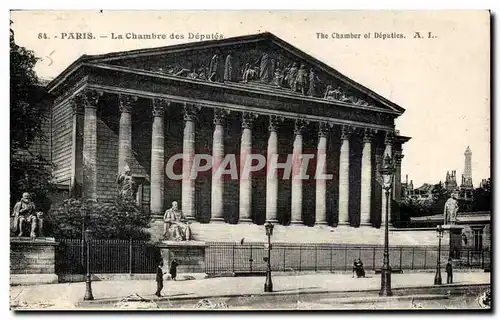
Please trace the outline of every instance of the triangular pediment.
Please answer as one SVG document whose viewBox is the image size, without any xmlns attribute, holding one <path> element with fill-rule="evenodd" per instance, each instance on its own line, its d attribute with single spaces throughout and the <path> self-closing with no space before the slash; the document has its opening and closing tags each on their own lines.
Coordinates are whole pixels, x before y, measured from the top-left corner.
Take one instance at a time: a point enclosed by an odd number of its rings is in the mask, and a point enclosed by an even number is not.
<svg viewBox="0 0 500 320">
<path fill-rule="evenodd" d="M 291 93 L 365 107 L 375 107 L 401 114 L 404 109 L 340 73 L 336 70 L 269 33 L 255 35 L 219 40 L 207 41 L 155 48 L 113 53 L 96 56 L 85 56 L 85 62 L 89 63 L 108 64 L 135 69 L 146 70 L 151 72 L 205 81 L 235 84 L 239 86 L 253 88 L 262 88 Z"/>
</svg>

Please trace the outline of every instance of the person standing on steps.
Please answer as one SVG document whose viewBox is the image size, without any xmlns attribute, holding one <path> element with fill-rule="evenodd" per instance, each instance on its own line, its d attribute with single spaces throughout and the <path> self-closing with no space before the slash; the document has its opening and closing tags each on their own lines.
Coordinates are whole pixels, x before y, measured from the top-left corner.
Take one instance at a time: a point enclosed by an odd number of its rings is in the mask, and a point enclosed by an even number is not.
<svg viewBox="0 0 500 320">
<path fill-rule="evenodd" d="M 155 295 L 159 297 L 161 297 L 161 292 L 163 288 L 163 275 L 167 272 L 163 272 L 163 268 L 164 264 L 161 260 L 158 266 L 156 275 L 157 289 Z"/>
<path fill-rule="evenodd" d="M 177 273 L 177 269 L 178 263 L 176 259 L 174 259 L 171 261 L 170 268 L 170 274 L 172 278 L 172 280 L 176 280 Z"/>
<path fill-rule="evenodd" d="M 452 284 L 453 282 L 453 270 L 452 261 L 450 257 L 448 260 L 448 263 L 446 264 L 447 282 L 447 284 Z"/>
</svg>

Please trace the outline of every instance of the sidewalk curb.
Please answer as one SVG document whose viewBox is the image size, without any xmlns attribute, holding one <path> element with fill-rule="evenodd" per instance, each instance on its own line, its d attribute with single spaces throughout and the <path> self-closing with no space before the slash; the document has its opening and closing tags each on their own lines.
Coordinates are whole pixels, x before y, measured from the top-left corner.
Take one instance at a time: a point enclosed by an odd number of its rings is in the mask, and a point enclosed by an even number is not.
<svg viewBox="0 0 500 320">
<path fill-rule="evenodd" d="M 345 296 L 349 294 L 353 295 L 358 295 L 358 297 L 348 297 L 353 301 L 359 301 L 361 296 L 365 301 L 368 299 L 383 299 L 379 301 L 385 301 L 388 299 L 408 299 L 414 296 L 425 296 L 433 298 L 439 296 L 442 298 L 448 298 L 441 292 L 445 291 L 450 294 L 458 294 L 467 291 L 480 291 L 485 289 L 492 284 L 446 284 L 435 286 L 423 286 L 409 287 L 391 288 L 395 296 L 389 297 L 378 297 L 379 289 L 361 290 L 349 290 L 345 291 L 333 290 L 310 290 L 296 291 L 274 292 L 267 292 L 243 294 L 204 295 L 177 295 L 161 297 L 146 298 L 156 302 L 173 302 L 177 303 L 194 301 L 198 301 L 204 299 L 226 299 L 249 298 L 260 297 L 264 296 L 269 297 L 311 295 L 334 295 Z M 79 301 L 76 307 L 82 307 L 96 305 L 105 305 L 117 303 L 124 299 L 125 297 L 119 298 L 109 298 L 97 299 L 90 301 Z M 364 293 L 368 296 L 362 296 Z"/>
</svg>

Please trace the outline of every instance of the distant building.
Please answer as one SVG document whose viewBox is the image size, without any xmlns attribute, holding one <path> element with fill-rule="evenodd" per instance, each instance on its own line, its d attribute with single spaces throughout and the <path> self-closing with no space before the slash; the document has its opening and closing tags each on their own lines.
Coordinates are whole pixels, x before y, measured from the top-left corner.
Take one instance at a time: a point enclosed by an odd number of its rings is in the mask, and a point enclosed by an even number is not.
<svg viewBox="0 0 500 320">
<path fill-rule="evenodd" d="M 449 193 L 456 191 L 458 187 L 458 185 L 456 181 L 456 171 L 454 170 L 452 170 L 450 175 L 450 171 L 447 171 L 445 182 L 445 188 Z"/>
</svg>

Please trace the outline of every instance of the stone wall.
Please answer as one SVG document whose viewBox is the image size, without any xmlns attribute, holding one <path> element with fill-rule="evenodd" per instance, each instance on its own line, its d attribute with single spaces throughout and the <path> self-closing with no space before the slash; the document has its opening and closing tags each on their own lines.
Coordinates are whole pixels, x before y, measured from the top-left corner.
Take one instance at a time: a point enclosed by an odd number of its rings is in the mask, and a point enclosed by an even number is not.
<svg viewBox="0 0 500 320">
<path fill-rule="evenodd" d="M 24 238 L 11 238 L 10 243 L 10 271 L 11 277 L 10 281 L 11 285 L 22 284 L 57 283 L 58 279 L 55 273 L 55 248 L 57 244 L 53 238 L 39 238 L 32 240 Z"/>
<path fill-rule="evenodd" d="M 69 183 L 71 175 L 71 157 L 72 135 L 72 131 L 73 127 L 72 122 L 72 109 L 68 101 L 55 106 L 54 106 L 52 111 L 51 138 L 51 157 L 52 161 L 55 166 L 54 174 L 56 183 Z"/>
</svg>

